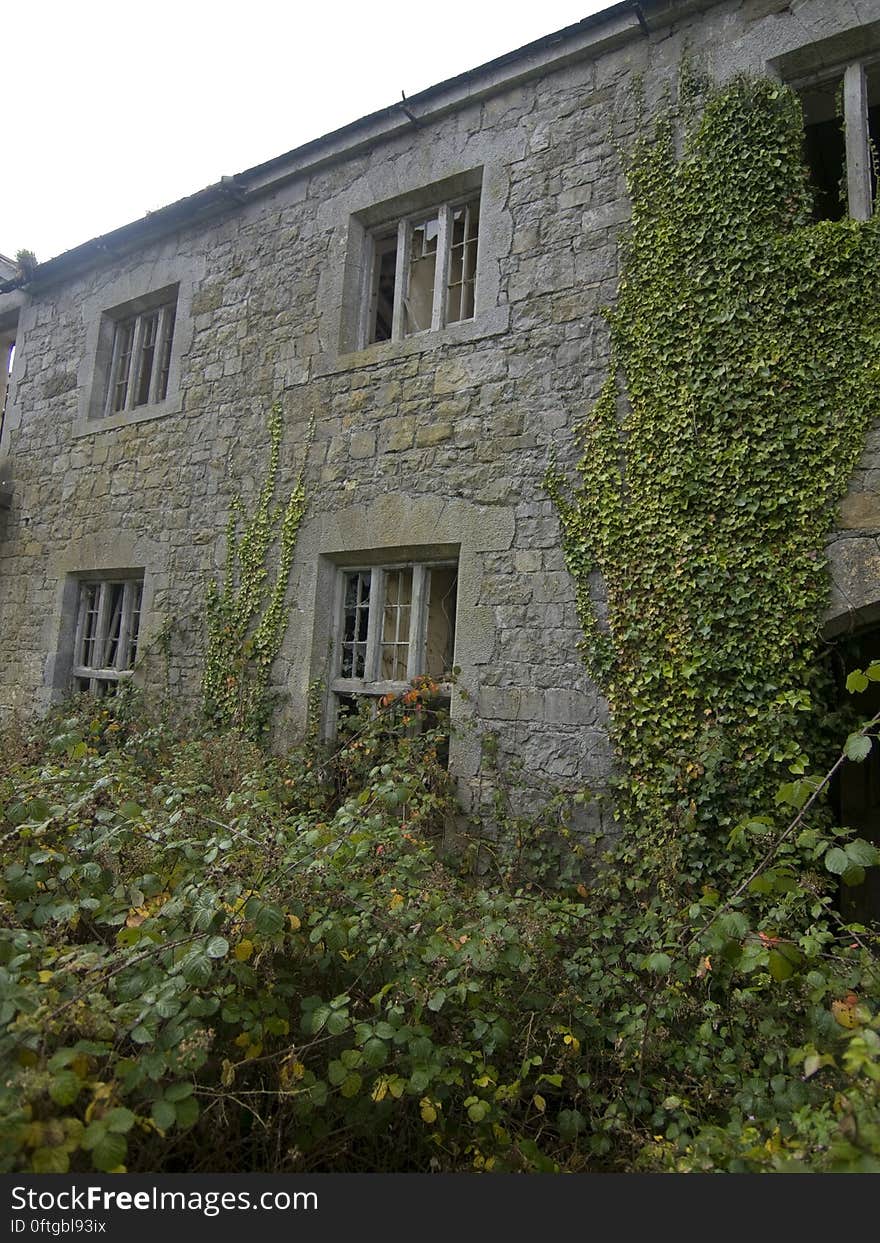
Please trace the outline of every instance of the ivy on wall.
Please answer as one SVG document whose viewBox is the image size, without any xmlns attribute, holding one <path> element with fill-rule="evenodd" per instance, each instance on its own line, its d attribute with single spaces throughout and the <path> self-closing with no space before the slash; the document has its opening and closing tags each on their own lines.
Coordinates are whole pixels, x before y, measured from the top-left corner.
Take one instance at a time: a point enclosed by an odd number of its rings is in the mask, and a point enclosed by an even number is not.
<svg viewBox="0 0 880 1243">
<path fill-rule="evenodd" d="M 202 682 L 203 707 L 206 718 L 218 728 L 234 728 L 253 738 L 259 737 L 267 726 L 273 706 L 268 684 L 271 668 L 281 646 L 288 622 L 287 591 L 298 532 L 306 507 L 304 480 L 305 461 L 315 428 L 310 427 L 302 464 L 293 489 L 284 505 L 276 503 L 283 421 L 282 403 L 275 402 L 268 418 L 269 457 L 265 479 L 253 514 L 245 520 L 241 498 L 234 500 L 227 525 L 225 569 L 222 585 L 209 581 L 206 594 L 207 637 Z"/>
<path fill-rule="evenodd" d="M 574 580 L 588 666 L 609 700 L 622 783 L 621 817 L 649 829 L 660 871 L 676 867 L 675 842 L 688 830 L 711 835 L 767 801 L 780 780 L 797 778 L 822 742 L 818 706 L 827 687 L 820 658 L 820 628 L 828 590 L 823 547 L 873 417 L 880 411 L 880 223 L 811 222 L 811 195 L 802 161 L 803 131 L 799 100 L 787 88 L 766 80 L 739 79 L 712 94 L 677 159 L 671 113 L 637 149 L 628 172 L 634 219 L 624 253 L 618 303 L 609 314 L 612 344 L 610 373 L 598 400 L 578 430 L 583 456 L 574 482 L 552 468 L 546 482 L 560 514 L 567 563 Z"/>
</svg>

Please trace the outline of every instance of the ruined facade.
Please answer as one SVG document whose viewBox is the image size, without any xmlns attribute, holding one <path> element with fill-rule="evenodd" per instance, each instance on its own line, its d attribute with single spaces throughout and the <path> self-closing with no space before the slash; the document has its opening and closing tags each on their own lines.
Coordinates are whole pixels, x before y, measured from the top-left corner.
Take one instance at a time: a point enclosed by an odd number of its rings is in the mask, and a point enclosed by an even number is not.
<svg viewBox="0 0 880 1243">
<path fill-rule="evenodd" d="M 323 684 L 326 729 L 340 703 L 402 684 L 414 673 L 460 671 L 452 694 L 452 764 L 465 798 L 480 787 L 480 730 L 496 732 L 502 754 L 519 757 L 527 773 L 558 782 L 603 785 L 611 765 L 604 708 L 577 651 L 579 631 L 555 514 L 541 483 L 550 451 L 564 467 L 578 457 L 572 428 L 598 393 L 609 359 L 603 308 L 616 296 L 619 239 L 630 211 L 616 147 L 635 136 L 640 105 L 649 117 L 674 87 L 683 54 L 718 81 L 741 71 L 773 74 L 802 90 L 820 178 L 835 180 L 822 127 L 840 133 L 829 104 L 844 83 L 849 211 L 870 212 L 874 193 L 866 145 L 879 97 L 880 0 L 626 0 L 605 12 L 70 251 L 25 274 L 0 269 L 0 346 L 11 364 L 0 448 L 0 714 L 39 709 L 76 687 L 100 691 L 136 664 L 134 679 L 195 706 L 199 699 L 206 580 L 222 568 L 226 520 L 235 495 L 252 505 L 266 469 L 268 409 L 280 399 L 284 418 L 280 494 L 292 488 L 314 423 L 305 472 L 308 501 L 289 588 L 290 622 L 271 678 L 282 698 L 273 729 L 282 741 L 303 731 L 310 685 Z M 880 431 L 869 442 L 829 548 L 833 581 L 829 633 L 880 618 Z"/>
</svg>

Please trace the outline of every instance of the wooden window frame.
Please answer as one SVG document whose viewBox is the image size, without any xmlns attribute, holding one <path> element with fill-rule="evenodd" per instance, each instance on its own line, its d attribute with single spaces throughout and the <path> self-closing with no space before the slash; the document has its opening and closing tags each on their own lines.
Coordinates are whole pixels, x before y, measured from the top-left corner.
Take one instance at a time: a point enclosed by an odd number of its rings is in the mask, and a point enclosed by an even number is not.
<svg viewBox="0 0 880 1243">
<path fill-rule="evenodd" d="M 172 297 L 154 306 L 113 319 L 113 335 L 104 406 L 104 416 L 109 418 L 155 405 L 163 401 L 167 395 L 171 353 L 176 320 L 177 290 Z M 146 349 L 151 349 L 149 381 L 146 394 L 141 400 L 146 353 Z M 152 321 L 156 322 L 155 339 L 150 343 L 147 336 Z M 124 388 L 121 402 L 116 401 L 119 388 Z M 130 331 L 130 348 L 124 348 Z"/>
<path fill-rule="evenodd" d="M 342 566 L 338 571 L 334 615 L 333 673 L 329 688 L 334 697 L 367 697 L 376 699 L 388 695 L 397 695 L 406 691 L 413 679 L 425 673 L 430 595 L 430 576 L 432 570 L 458 568 L 457 559 L 441 559 L 436 561 L 408 561 L 363 565 Z M 399 570 L 412 570 L 412 577 L 406 679 L 382 679 L 376 676 L 380 669 L 383 623 L 384 619 L 386 578 L 388 574 Z M 363 677 L 342 677 L 342 669 L 346 581 L 350 575 L 370 573 L 371 579 L 366 646 Z M 440 684 L 441 694 L 451 694 L 451 684 L 445 682 Z"/>
<path fill-rule="evenodd" d="M 470 322 L 476 315 L 477 258 L 480 242 L 479 218 L 482 194 L 473 192 L 405 215 L 397 221 L 396 266 L 391 335 L 388 340 L 398 342 L 440 330 L 451 323 Z M 438 222 L 438 232 L 432 303 L 431 323 L 427 328 L 407 331 L 407 317 L 410 275 L 410 253 L 414 227 L 435 217 Z M 462 293 L 459 294 L 459 318 L 450 318 L 450 278 L 453 226 L 453 213 L 460 208 L 466 208 L 468 222 L 472 221 L 476 231 L 476 235 L 466 233 L 464 255 L 468 256 L 468 242 L 475 241 L 473 269 L 465 278 L 473 287 L 474 314 L 461 318 Z M 374 338 L 379 257 L 394 227 L 394 221 L 374 229 L 368 235 L 368 255 L 364 270 L 366 281 L 361 301 L 362 307 L 360 338 L 362 348 L 383 342 Z"/>
<path fill-rule="evenodd" d="M 787 81 L 797 94 L 820 87 L 833 87 L 842 90 L 845 174 L 846 178 L 846 216 L 855 220 L 868 220 L 872 216 L 878 191 L 872 191 L 872 164 L 868 93 L 868 73 L 880 70 L 880 60 L 872 55 L 862 59 L 840 62 L 832 69 L 824 68 L 819 72 Z"/>
<path fill-rule="evenodd" d="M 143 602 L 143 576 L 113 577 L 90 577 L 79 580 L 72 670 L 71 674 L 74 687 L 94 695 L 100 695 L 131 676 L 135 664 Z M 115 659 L 110 664 L 104 661 L 108 639 L 112 593 L 113 587 L 122 587 L 122 596 L 119 633 L 116 643 Z M 89 663 L 83 659 L 86 640 L 86 622 L 90 594 L 97 591 L 96 622 L 94 634 L 87 637 L 98 651 L 100 658 Z"/>
</svg>

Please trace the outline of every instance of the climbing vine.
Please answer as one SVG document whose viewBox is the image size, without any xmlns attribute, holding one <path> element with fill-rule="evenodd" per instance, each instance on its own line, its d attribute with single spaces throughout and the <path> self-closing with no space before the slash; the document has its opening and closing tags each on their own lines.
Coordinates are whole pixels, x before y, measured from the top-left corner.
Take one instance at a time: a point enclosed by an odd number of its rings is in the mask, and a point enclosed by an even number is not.
<svg viewBox="0 0 880 1243">
<path fill-rule="evenodd" d="M 304 481 L 305 458 L 315 429 L 310 427 L 301 468 L 285 505 L 275 503 L 284 418 L 280 401 L 272 405 L 268 423 L 270 446 L 265 479 L 253 515 L 245 521 L 240 497 L 233 502 L 226 530 L 226 561 L 222 585 L 209 581 L 206 594 L 207 637 L 202 685 L 204 713 L 216 727 L 238 729 L 250 737 L 258 737 L 266 727 L 272 709 L 268 688 L 270 671 L 284 637 L 288 615 L 286 597 L 297 536 L 306 505 Z"/>
<path fill-rule="evenodd" d="M 654 874 L 675 871 L 689 830 L 708 841 L 772 796 L 780 780 L 795 781 L 822 752 L 819 705 L 829 686 L 820 659 L 820 623 L 828 596 L 823 547 L 880 400 L 880 332 L 878 220 L 811 223 L 811 196 L 802 162 L 803 131 L 799 101 L 788 89 L 766 80 L 738 80 L 712 94 L 677 160 L 671 113 L 636 150 L 628 173 L 634 220 L 624 252 L 618 303 L 610 313 L 612 364 L 599 399 L 578 430 L 583 456 L 573 484 L 554 467 L 546 481 L 561 518 L 565 555 L 575 583 L 587 664 L 608 697 L 621 776 L 620 816 L 639 829 Z"/>
</svg>

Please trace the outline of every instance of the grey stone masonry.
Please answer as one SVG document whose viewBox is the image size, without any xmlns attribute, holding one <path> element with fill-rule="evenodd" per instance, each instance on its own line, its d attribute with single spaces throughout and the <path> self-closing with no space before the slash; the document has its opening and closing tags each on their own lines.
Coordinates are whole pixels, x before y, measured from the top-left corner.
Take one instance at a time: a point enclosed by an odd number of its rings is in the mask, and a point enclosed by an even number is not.
<svg viewBox="0 0 880 1243">
<path fill-rule="evenodd" d="M 225 525 L 235 496 L 254 501 L 267 463 L 266 413 L 276 398 L 284 407 L 280 494 L 293 487 L 312 420 L 316 428 L 306 467 L 308 503 L 292 573 L 289 626 L 272 677 L 282 702 L 273 725 L 278 746 L 302 733 L 311 684 L 330 681 L 336 582 L 343 567 L 454 560 L 458 563 L 452 762 L 464 799 L 480 799 L 492 780 L 482 767 L 481 734 L 496 733 L 501 757 L 517 758 L 529 783 L 605 787 L 611 768 L 606 705 L 584 672 L 572 586 L 561 559 L 558 522 L 541 483 L 550 454 L 570 468 L 579 456 L 572 429 L 599 392 L 609 360 L 603 307 L 613 302 L 629 209 L 618 153 L 636 135 L 641 97 L 648 116 L 673 90 L 683 54 L 719 80 L 741 71 L 801 75 L 880 54 L 880 0 L 647 0 L 626 3 L 407 101 L 418 125 L 397 105 L 40 266 L 23 285 L 0 270 L 0 345 L 16 343 L 0 443 L 0 713 L 42 709 L 71 689 L 73 583 L 87 575 L 144 574 L 137 678 L 149 694 L 169 689 L 176 703 L 196 707 L 200 695 L 205 584 L 223 566 Z M 381 226 L 480 196 L 474 316 L 371 344 L 363 327 L 370 293 L 369 244 Z M 845 502 L 829 553 L 834 584 L 829 626 L 839 630 L 880 613 L 880 442 L 874 433 Z M 176 309 L 167 372 L 149 400 L 107 413 L 121 323 L 143 327 L 162 305 Z"/>
</svg>

